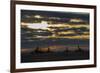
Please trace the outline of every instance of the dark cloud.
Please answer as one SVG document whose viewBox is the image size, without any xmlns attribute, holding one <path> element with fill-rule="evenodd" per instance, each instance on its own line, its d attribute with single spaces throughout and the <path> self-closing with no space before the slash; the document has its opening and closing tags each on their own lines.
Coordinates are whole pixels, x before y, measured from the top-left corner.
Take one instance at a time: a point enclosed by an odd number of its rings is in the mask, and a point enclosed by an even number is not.
<svg viewBox="0 0 100 73">
<path fill-rule="evenodd" d="M 39 15 L 45 18 L 39 19 L 41 20 L 51 20 L 54 18 L 50 19 L 50 17 L 54 17 L 59 18 L 61 19 L 55 19 L 61 22 L 65 22 L 70 20 L 72 18 L 79 18 L 88 22 L 89 20 L 89 13 L 85 13 L 71 12 L 63 12 L 49 11 L 43 11 L 29 10 L 21 10 L 21 17 L 22 21 L 33 22 L 30 20 L 33 20 L 35 15 Z M 29 20 L 28 21 L 28 19 L 29 19 Z M 83 23 L 83 22 L 82 21 L 82 23 Z"/>
<path fill-rule="evenodd" d="M 80 32 L 89 32 L 89 29 L 86 27 L 76 27 L 78 28 L 74 27 L 70 28 L 64 27 L 65 28 L 60 27 L 62 28 L 58 27 L 48 27 L 55 30 L 55 32 L 59 32 L 63 31 L 61 32 L 65 31 L 69 31 Z"/>
<path fill-rule="evenodd" d="M 82 34 L 84 32 L 89 32 L 89 29 L 85 27 L 81 27 L 77 28 L 72 28 L 70 29 L 79 34 Z"/>
<path fill-rule="evenodd" d="M 80 34 L 61 34 L 58 36 L 78 36 Z"/>
</svg>

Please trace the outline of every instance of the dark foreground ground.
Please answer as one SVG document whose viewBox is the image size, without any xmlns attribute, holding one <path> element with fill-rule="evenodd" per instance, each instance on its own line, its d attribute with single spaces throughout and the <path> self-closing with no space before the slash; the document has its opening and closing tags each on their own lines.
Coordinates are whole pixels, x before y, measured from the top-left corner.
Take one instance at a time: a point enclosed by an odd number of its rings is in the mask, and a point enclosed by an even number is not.
<svg viewBox="0 0 100 73">
<path fill-rule="evenodd" d="M 21 61 L 22 63 L 31 62 L 39 62 L 52 61 L 62 61 L 67 60 L 65 61 L 70 60 L 84 60 L 89 59 L 89 51 L 75 51 L 71 52 L 48 52 L 44 53 L 36 52 L 22 53 L 21 56 Z"/>
</svg>

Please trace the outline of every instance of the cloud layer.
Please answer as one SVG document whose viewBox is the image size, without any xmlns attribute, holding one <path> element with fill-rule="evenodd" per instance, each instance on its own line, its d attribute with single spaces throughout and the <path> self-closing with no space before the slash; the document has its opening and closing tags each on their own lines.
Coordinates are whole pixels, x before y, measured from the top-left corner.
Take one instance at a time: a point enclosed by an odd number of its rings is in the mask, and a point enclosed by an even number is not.
<svg viewBox="0 0 100 73">
<path fill-rule="evenodd" d="M 89 13 L 82 13 L 66 12 L 59 12 L 43 11 L 39 11 L 25 10 L 21 10 L 21 25 L 22 29 L 28 28 L 26 29 L 30 32 L 26 32 L 24 33 L 32 34 L 31 37 L 36 38 L 61 38 L 76 39 L 89 39 Z"/>
</svg>

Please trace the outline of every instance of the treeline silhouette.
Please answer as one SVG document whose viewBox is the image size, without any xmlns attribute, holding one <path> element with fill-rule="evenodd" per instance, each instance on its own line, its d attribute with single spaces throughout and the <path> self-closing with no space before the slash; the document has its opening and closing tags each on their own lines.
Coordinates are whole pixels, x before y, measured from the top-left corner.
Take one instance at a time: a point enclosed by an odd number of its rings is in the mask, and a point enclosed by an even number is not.
<svg viewBox="0 0 100 73">
<path fill-rule="evenodd" d="M 39 53 L 46 53 L 53 52 L 49 49 L 51 49 L 49 46 L 45 52 L 42 50 L 40 50 L 42 49 L 37 46 L 35 50 L 32 52 Z M 79 45 L 76 47 L 79 49 L 72 51 L 70 51 L 67 46 L 66 49 L 63 51 L 56 51 L 59 52 L 84 52 L 86 50 L 82 50 L 82 47 L 81 49 Z"/>
</svg>

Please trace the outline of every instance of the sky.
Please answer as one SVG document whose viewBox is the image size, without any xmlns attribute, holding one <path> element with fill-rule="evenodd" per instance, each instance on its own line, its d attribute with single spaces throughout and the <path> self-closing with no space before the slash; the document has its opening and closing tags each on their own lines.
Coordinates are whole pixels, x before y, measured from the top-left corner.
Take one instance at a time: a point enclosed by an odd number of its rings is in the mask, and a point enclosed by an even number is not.
<svg viewBox="0 0 100 73">
<path fill-rule="evenodd" d="M 46 11 L 42 11 L 26 10 L 21 10 L 21 24 L 22 28 L 27 28 L 32 30 L 33 38 L 60 38 L 75 39 L 89 39 L 89 13 L 86 13 L 82 12 L 84 13 L 72 12 L 62 12 L 58 11 L 60 12 Z M 26 32 L 29 33 L 30 33 L 30 31 Z"/>
</svg>

